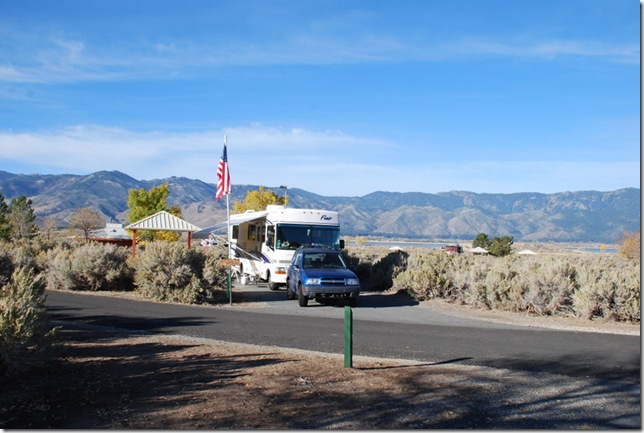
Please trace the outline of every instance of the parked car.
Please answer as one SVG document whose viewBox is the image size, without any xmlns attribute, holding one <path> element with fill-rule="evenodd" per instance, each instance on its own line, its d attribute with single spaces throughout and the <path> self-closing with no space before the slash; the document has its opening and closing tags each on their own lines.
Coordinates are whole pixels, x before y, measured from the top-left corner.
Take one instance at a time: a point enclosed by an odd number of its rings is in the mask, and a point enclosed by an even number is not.
<svg viewBox="0 0 644 433">
<path fill-rule="evenodd" d="M 351 307 L 357 306 L 357 301 L 360 291 L 360 283 L 356 274 L 349 269 L 339 250 L 321 248 L 297 248 L 287 271 L 287 299 L 297 299 L 301 307 L 306 307 L 310 298 L 322 303 L 329 299 L 345 299 Z"/>
</svg>

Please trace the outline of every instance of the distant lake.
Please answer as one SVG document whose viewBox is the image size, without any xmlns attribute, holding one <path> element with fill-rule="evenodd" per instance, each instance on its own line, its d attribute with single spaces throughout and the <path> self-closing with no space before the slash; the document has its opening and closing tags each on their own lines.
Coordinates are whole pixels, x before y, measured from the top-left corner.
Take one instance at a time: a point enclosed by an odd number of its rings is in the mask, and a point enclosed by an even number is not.
<svg viewBox="0 0 644 433">
<path fill-rule="evenodd" d="M 617 253 L 620 251 L 617 249 L 611 248 L 607 248 L 602 251 L 600 248 L 569 248 L 566 250 L 571 251 L 580 251 L 596 253 Z"/>
<path fill-rule="evenodd" d="M 369 241 L 364 242 L 360 243 L 353 241 L 347 243 L 347 245 L 361 245 L 370 246 L 393 247 L 398 247 L 402 248 L 407 247 L 417 247 L 439 249 L 447 245 L 455 245 L 450 243 L 435 243 L 413 242 L 407 242 Z"/>
<path fill-rule="evenodd" d="M 440 243 L 418 242 L 408 242 L 400 241 L 402 242 L 384 241 L 368 241 L 360 243 L 351 240 L 347 245 L 362 245 L 369 246 L 392 247 L 399 247 L 404 249 L 406 247 L 417 247 L 433 249 L 440 249 L 445 246 L 449 245 L 453 245 L 456 243 Z M 573 248 L 566 248 L 567 251 L 576 252 L 604 253 L 611 254 L 615 254 L 619 252 L 619 250 L 615 248 L 607 248 L 602 251 L 600 248 L 592 247 L 577 247 Z"/>
</svg>

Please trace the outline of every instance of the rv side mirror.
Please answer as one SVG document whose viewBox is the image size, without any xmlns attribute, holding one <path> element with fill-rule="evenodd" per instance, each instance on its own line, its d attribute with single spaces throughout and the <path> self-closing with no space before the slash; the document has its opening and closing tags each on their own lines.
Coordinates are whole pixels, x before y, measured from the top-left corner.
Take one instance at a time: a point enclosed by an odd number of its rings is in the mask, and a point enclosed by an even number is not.
<svg viewBox="0 0 644 433">
<path fill-rule="evenodd" d="M 339 245 L 340 249 L 344 249 L 345 247 L 345 241 L 342 239 L 339 240 Z"/>
</svg>

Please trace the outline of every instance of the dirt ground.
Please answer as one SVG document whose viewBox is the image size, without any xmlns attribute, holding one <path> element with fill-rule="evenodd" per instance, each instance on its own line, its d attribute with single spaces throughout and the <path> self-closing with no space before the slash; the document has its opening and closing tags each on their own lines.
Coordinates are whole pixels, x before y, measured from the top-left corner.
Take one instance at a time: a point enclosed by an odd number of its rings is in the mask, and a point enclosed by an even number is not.
<svg viewBox="0 0 644 433">
<path fill-rule="evenodd" d="M 343 357 L 231 344 L 186 338 L 115 333 L 111 330 L 85 329 L 65 329 L 60 333 L 66 344 L 64 355 L 45 369 L 38 369 L 10 383 L 5 383 L 0 398 L 0 427 L 12 429 L 91 429 L 203 429 L 372 428 L 469 427 L 486 426 L 472 401 L 459 408 L 445 407 L 443 403 L 462 391 L 449 386 L 449 367 L 434 366 L 429 372 L 427 366 L 413 363 L 356 359 L 352 369 L 344 368 Z M 435 402 L 433 406 L 424 407 L 428 399 Z M 435 379 L 425 381 L 429 375 Z"/>
<path fill-rule="evenodd" d="M 354 357 L 353 368 L 344 368 L 343 356 L 219 342 L 185 337 L 126 333 L 113 329 L 63 326 L 59 335 L 65 346 L 60 356 L 46 367 L 33 370 L 8 383 L 0 383 L 0 429 L 296 429 L 370 429 L 571 428 L 639 428 L 639 385 L 580 380 L 535 373 L 529 375 L 510 371 L 452 364 L 436 364 Z"/>
</svg>

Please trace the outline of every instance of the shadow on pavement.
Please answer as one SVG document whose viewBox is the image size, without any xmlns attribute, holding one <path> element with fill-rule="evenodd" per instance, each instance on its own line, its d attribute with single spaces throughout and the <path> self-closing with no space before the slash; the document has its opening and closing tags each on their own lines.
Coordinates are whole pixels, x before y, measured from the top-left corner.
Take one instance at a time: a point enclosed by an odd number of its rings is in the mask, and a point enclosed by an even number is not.
<svg viewBox="0 0 644 433">
<path fill-rule="evenodd" d="M 292 303 L 297 301 L 287 300 L 285 288 L 281 288 L 274 291 L 269 289 L 267 284 L 260 283 L 256 284 L 243 285 L 237 284 L 233 286 L 233 303 L 260 303 L 287 302 Z M 389 294 L 381 292 L 362 292 L 358 299 L 358 304 L 356 308 L 384 308 L 391 307 L 414 306 L 420 303 L 405 293 L 399 293 Z M 345 302 L 340 300 L 329 300 L 322 304 L 311 301 L 310 306 L 344 307 Z"/>
</svg>

